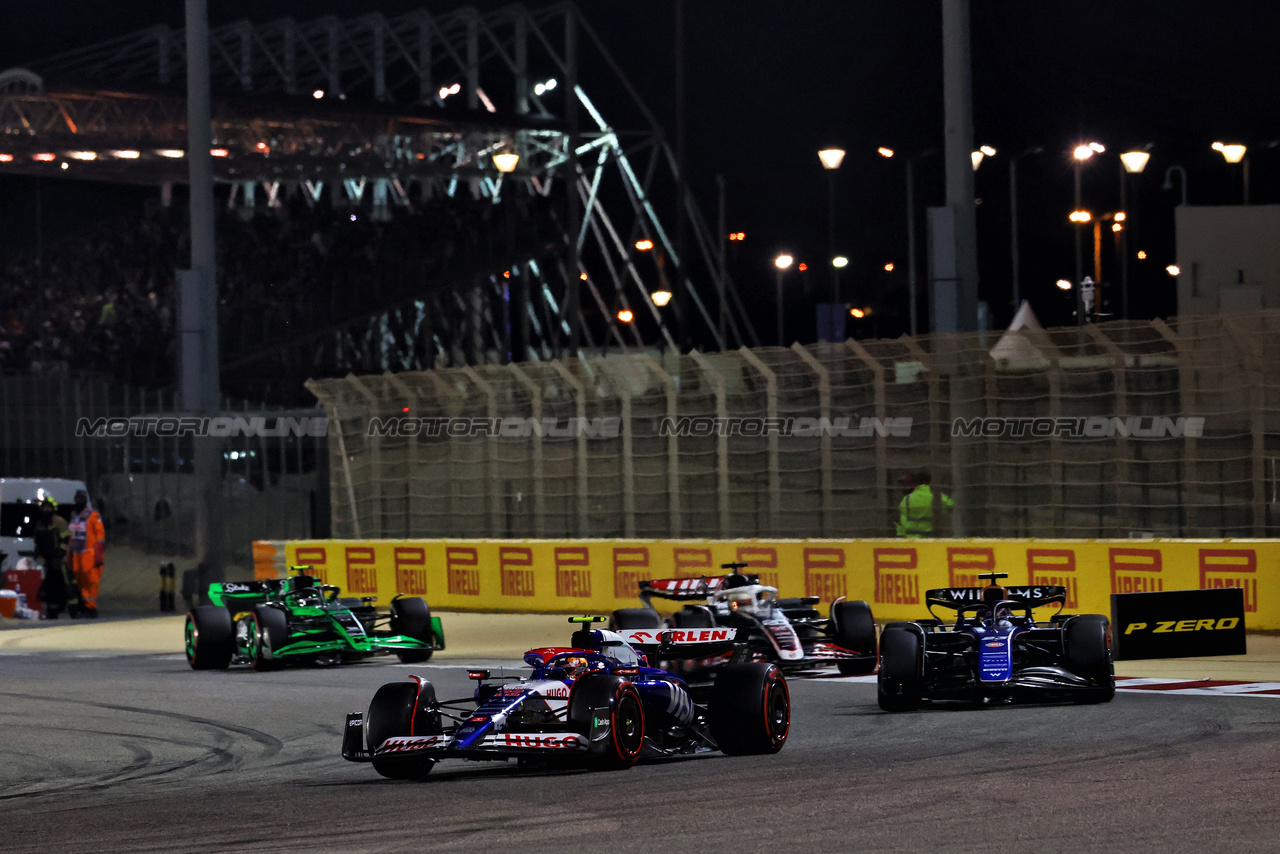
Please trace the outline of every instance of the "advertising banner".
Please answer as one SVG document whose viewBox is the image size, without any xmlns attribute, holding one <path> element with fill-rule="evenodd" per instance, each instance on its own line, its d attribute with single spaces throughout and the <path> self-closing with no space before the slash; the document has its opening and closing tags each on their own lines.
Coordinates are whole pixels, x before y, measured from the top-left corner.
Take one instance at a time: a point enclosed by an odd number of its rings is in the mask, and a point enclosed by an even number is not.
<svg viewBox="0 0 1280 854">
<path fill-rule="evenodd" d="M 1246 654 L 1245 613 L 1245 597 L 1242 588 L 1219 589 L 1116 594 L 1112 595 L 1112 620 L 1113 654 L 1115 660 L 1123 660 L 1232 655 Z"/>
<path fill-rule="evenodd" d="M 351 596 L 374 596 L 382 606 L 398 593 L 424 596 L 433 607 L 474 610 L 606 613 L 618 607 L 637 607 L 639 580 L 722 574 L 721 563 L 742 562 L 785 597 L 818 596 L 823 612 L 838 597 L 868 600 L 878 622 L 927 617 L 923 593 L 930 588 L 980 586 L 980 572 L 1005 572 L 1010 586 L 1059 585 L 1068 590 L 1064 613 L 1109 613 L 1113 594 L 1239 588 L 1249 629 L 1280 629 L 1280 542 L 1271 540 L 1014 540 L 976 539 L 759 540 L 464 540 L 302 540 L 260 543 L 258 571 L 264 577 L 277 577 L 281 564 L 313 566 L 315 573 Z"/>
</svg>

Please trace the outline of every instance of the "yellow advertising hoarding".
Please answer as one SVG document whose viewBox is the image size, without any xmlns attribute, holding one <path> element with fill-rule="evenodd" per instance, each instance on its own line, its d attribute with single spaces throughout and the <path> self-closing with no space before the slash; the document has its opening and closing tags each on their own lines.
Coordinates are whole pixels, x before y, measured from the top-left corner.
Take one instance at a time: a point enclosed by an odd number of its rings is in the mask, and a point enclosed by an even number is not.
<svg viewBox="0 0 1280 854">
<path fill-rule="evenodd" d="M 300 540 L 255 542 L 255 572 L 259 578 L 278 576 L 282 565 L 311 565 L 316 576 L 343 589 L 345 596 L 373 596 L 384 606 L 396 593 L 423 596 L 431 606 L 446 609 L 536 612 L 607 612 L 620 607 L 637 607 L 638 580 L 721 574 L 720 564 L 741 561 L 784 596 L 819 596 L 825 606 L 840 596 L 868 600 L 878 621 L 925 617 L 924 591 L 931 588 L 978 585 L 979 572 L 1007 572 L 1010 585 L 1052 584 L 1067 587 L 1067 613 L 1109 613 L 1111 593 L 1239 587 L 1244 591 L 1247 626 L 1254 630 L 1280 630 L 1280 540 L 1006 540 L 1002 539 L 744 540 Z"/>
</svg>

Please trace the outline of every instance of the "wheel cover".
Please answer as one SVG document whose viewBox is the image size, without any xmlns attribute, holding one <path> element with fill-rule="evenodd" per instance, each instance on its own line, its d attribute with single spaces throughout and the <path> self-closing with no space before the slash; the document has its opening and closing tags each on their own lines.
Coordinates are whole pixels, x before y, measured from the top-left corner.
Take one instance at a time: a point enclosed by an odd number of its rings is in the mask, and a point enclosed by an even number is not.
<svg viewBox="0 0 1280 854">
<path fill-rule="evenodd" d="M 613 713 L 613 726 L 614 740 L 621 756 L 629 758 L 638 755 L 643 745 L 644 731 L 643 715 L 639 701 L 634 691 L 626 691 L 621 694 Z"/>
<path fill-rule="evenodd" d="M 785 740 L 789 731 L 789 696 L 785 685 L 779 680 L 773 679 L 767 684 L 765 708 L 766 722 L 771 739 L 776 743 Z"/>
<path fill-rule="evenodd" d="M 194 662 L 198 640 L 198 631 L 192 618 L 188 615 L 185 625 L 185 650 L 187 659 L 189 663 Z"/>
<path fill-rule="evenodd" d="M 247 653 L 252 660 L 256 663 L 261 659 L 260 652 L 261 652 L 260 629 L 256 614 L 249 617 L 250 622 L 248 633 L 248 642 Z"/>
</svg>

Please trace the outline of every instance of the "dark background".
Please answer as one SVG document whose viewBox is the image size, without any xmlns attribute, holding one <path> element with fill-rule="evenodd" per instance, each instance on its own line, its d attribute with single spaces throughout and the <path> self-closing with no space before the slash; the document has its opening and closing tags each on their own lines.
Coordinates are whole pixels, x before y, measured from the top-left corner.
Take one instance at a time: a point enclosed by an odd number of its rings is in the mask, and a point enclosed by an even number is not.
<svg viewBox="0 0 1280 854">
<path fill-rule="evenodd" d="M 1133 317 L 1175 315 L 1174 282 L 1162 269 L 1174 260 L 1173 211 L 1182 189 L 1162 190 L 1166 169 L 1177 163 L 1187 170 L 1191 205 L 1241 203 L 1241 172 L 1209 147 L 1215 139 L 1250 145 L 1252 204 L 1280 202 L 1280 148 L 1267 148 L 1280 134 L 1275 93 L 1280 77 L 1280 5 L 1272 0 L 1207 3 L 1196 0 L 1069 1 L 974 0 L 971 7 L 975 142 L 999 150 L 976 174 L 982 297 L 990 302 L 995 326 L 1011 319 L 1008 155 L 1041 145 L 1045 151 L 1018 161 L 1022 293 L 1046 324 L 1070 323 L 1072 305 L 1053 284 L 1074 274 L 1074 239 L 1066 217 L 1073 205 L 1071 149 L 1081 140 L 1099 140 L 1108 150 L 1084 167 L 1084 207 L 1107 212 L 1119 207 L 1119 151 L 1151 144 L 1151 163 L 1130 185 L 1131 249 L 1147 249 L 1150 259 L 1131 266 Z M 904 153 L 942 146 L 941 10 L 939 0 L 686 0 L 686 140 L 689 183 L 708 219 L 715 220 L 717 174 L 727 181 L 728 230 L 746 232 L 746 243 L 734 245 L 731 269 L 768 340 L 774 283 L 773 256 L 787 249 L 811 269 L 788 277 L 788 333 L 802 340 L 814 339 L 813 301 L 826 296 L 827 181 L 815 151 L 834 144 L 849 151 L 837 180 L 837 250 L 853 259 L 842 275 L 843 299 L 876 309 L 852 331 L 861 338 L 905 332 L 906 218 L 902 157 L 884 160 L 875 151 L 882 144 Z M 0 69 L 160 23 L 182 24 L 182 0 L 142 0 L 101 4 L 56 0 L 30 4 L 5 0 L 0 38 Z M 622 3 L 582 2 L 585 17 L 675 141 L 674 0 Z M 135 208 L 156 191 L 45 180 L 40 190 L 46 243 L 106 215 Z M 289 15 L 305 21 L 328 14 L 350 17 L 377 9 L 392 16 L 418 7 L 442 13 L 463 4 L 404 0 L 209 0 L 211 26 L 246 17 L 258 23 Z M 0 178 L 0 243 L 6 257 L 29 248 L 35 232 L 36 181 Z M 940 157 L 922 160 L 917 181 L 920 206 L 944 201 Z M 609 117 L 615 93 L 586 66 L 582 84 Z M 1104 279 L 1118 278 L 1108 234 Z M 1085 234 L 1086 273 L 1091 267 L 1092 234 Z M 483 12 L 505 3 L 475 2 Z"/>
</svg>

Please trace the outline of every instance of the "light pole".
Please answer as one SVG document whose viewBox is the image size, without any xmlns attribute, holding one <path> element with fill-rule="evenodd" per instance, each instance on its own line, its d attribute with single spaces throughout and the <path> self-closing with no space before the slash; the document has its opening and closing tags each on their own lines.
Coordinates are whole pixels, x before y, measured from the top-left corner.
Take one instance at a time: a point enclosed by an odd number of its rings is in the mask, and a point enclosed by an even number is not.
<svg viewBox="0 0 1280 854">
<path fill-rule="evenodd" d="M 1029 155 L 1043 153 L 1043 146 L 1035 146 L 1009 158 L 1009 174 L 1011 225 L 1011 256 L 1012 302 L 1013 308 L 1016 313 L 1021 306 L 1020 291 L 1020 263 L 1018 227 L 1017 162 L 1020 158 Z"/>
<path fill-rule="evenodd" d="M 1077 207 L 1069 216 L 1069 220 L 1076 226 L 1076 273 L 1075 284 L 1077 323 L 1083 326 L 1086 308 L 1083 292 L 1083 271 L 1082 246 L 1083 240 L 1082 229 L 1088 224 L 1092 222 L 1092 213 Z"/>
<path fill-rule="evenodd" d="M 1133 150 L 1120 154 L 1122 169 L 1120 173 L 1121 189 L 1121 201 L 1120 208 L 1127 218 L 1130 212 L 1127 203 L 1127 186 L 1129 174 L 1142 174 L 1151 156 L 1147 150 Z M 1128 234 L 1132 226 L 1126 222 L 1126 226 L 1120 231 L 1122 318 L 1129 319 L 1129 263 Z"/>
<path fill-rule="evenodd" d="M 829 222 L 827 264 L 830 272 L 831 294 L 830 303 L 834 306 L 840 302 L 839 283 L 839 272 L 832 262 L 835 256 L 835 174 L 840 167 L 845 154 L 844 150 L 837 148 L 827 148 L 817 153 L 828 178 L 828 218 Z"/>
<path fill-rule="evenodd" d="M 783 281 L 785 272 L 792 264 L 795 259 L 789 254 L 780 254 L 775 259 L 777 289 L 776 290 L 777 332 L 777 342 L 780 347 L 785 346 L 784 341 Z"/>
<path fill-rule="evenodd" d="M 1221 142 L 1212 143 L 1212 148 L 1222 154 L 1227 163 L 1231 164 L 1242 163 L 1243 175 L 1243 205 L 1249 205 L 1249 172 L 1246 146 L 1242 144 L 1225 144 Z"/>
<path fill-rule="evenodd" d="M 1106 150 L 1101 144 L 1094 142 L 1078 144 L 1073 151 L 1074 177 L 1074 207 L 1071 219 L 1079 225 L 1089 221 L 1091 217 L 1080 218 L 1076 216 L 1082 212 L 1081 167 L 1084 162 L 1092 158 L 1095 153 L 1101 153 Z M 1075 281 L 1078 285 L 1082 281 L 1083 271 L 1083 235 L 1081 227 L 1077 227 L 1075 235 Z M 1085 309 L 1082 288 L 1076 287 L 1077 323 L 1081 326 L 1085 324 Z"/>
<path fill-rule="evenodd" d="M 914 210 L 914 162 L 936 153 L 935 149 L 928 149 L 918 154 L 905 158 L 906 196 L 906 212 L 908 247 L 908 274 L 910 333 L 914 338 L 918 333 L 918 278 L 916 258 L 916 236 Z M 894 150 L 886 147 L 879 147 L 878 152 L 882 157 L 891 158 L 895 155 Z"/>
</svg>

